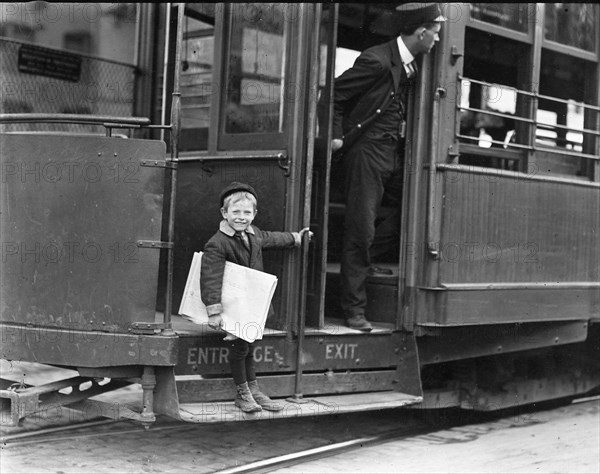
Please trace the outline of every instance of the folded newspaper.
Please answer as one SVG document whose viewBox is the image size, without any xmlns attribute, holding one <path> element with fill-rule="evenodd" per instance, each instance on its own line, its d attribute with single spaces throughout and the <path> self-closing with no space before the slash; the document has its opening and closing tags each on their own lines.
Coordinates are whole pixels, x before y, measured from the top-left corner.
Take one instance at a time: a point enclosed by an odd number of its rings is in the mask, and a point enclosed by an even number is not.
<svg viewBox="0 0 600 474">
<path fill-rule="evenodd" d="M 225 331 L 249 342 L 262 338 L 270 305 L 277 283 L 277 278 L 273 275 L 226 261 L 224 272 L 221 303 L 224 310 L 221 314 Z M 201 299 L 200 280 L 200 271 L 203 252 L 196 252 L 193 258 L 179 311 L 180 315 L 192 322 L 198 324 L 208 324 L 208 314 L 205 306 Z"/>
</svg>

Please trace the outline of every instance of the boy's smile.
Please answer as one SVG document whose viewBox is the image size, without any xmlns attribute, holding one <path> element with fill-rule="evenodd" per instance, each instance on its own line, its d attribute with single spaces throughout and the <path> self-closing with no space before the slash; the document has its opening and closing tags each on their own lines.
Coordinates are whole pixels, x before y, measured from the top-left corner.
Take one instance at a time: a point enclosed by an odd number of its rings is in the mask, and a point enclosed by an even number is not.
<svg viewBox="0 0 600 474">
<path fill-rule="evenodd" d="M 246 198 L 233 203 L 231 203 L 227 209 L 221 209 L 222 215 L 223 217 L 233 229 L 237 232 L 245 231 L 252 222 L 256 215 L 256 211 L 252 202 Z"/>
</svg>

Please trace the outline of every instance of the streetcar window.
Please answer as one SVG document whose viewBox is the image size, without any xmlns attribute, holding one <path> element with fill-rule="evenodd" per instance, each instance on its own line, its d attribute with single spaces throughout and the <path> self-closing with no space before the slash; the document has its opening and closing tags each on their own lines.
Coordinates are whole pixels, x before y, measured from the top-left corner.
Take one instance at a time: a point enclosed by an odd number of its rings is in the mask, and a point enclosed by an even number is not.
<svg viewBox="0 0 600 474">
<path fill-rule="evenodd" d="M 545 5 L 545 22 L 544 35 L 545 39 L 593 52 L 596 48 L 595 42 L 598 19 L 598 13 L 593 4 L 579 3 L 549 3 Z"/>
<path fill-rule="evenodd" d="M 207 4 L 201 5 L 192 5 L 195 9 L 186 10 L 183 37 L 181 75 L 181 151 L 192 150 L 208 150 L 208 133 L 210 122 L 210 106 L 213 89 L 214 20 L 204 12 L 198 12 L 196 9 L 201 6 L 206 8 Z"/>
<path fill-rule="evenodd" d="M 284 91 L 286 78 L 285 71 L 290 22 L 288 16 L 294 12 L 286 11 L 294 5 L 266 3 L 262 4 L 242 3 L 230 5 L 232 10 L 229 36 L 226 69 L 224 107 L 222 129 L 225 134 L 278 134 L 284 131 L 284 95 L 286 99 L 293 91 Z"/>
<path fill-rule="evenodd" d="M 89 54 L 103 59 L 134 64 L 135 35 L 137 16 L 137 3 L 70 3 L 37 1 L 29 2 L 0 3 L 0 36 L 50 48 Z"/>
<path fill-rule="evenodd" d="M 591 85 L 588 78 L 593 76 L 594 63 L 544 48 L 542 49 L 539 96 L 536 119 L 538 123 L 536 128 L 535 141 L 540 148 L 530 160 L 530 168 L 541 174 L 556 175 L 568 175 L 572 177 L 586 177 L 589 164 L 585 157 L 574 156 L 573 153 L 595 154 L 595 135 L 585 130 L 593 131 L 597 122 L 597 115 L 586 107 L 586 97 L 592 97 Z"/>
<path fill-rule="evenodd" d="M 460 136 L 462 151 L 460 159 L 461 164 L 517 170 L 519 166 L 520 154 L 511 144 L 524 144 L 528 137 L 525 129 L 518 125 L 517 117 L 522 117 L 525 112 L 524 104 L 528 99 L 518 94 L 518 87 L 527 65 L 515 61 L 515 57 L 526 57 L 527 47 L 517 41 L 489 34 L 476 29 L 466 28 L 464 77 L 461 86 Z"/>
<path fill-rule="evenodd" d="M 336 48 L 335 69 L 334 75 L 337 78 L 344 72 L 352 67 L 356 59 L 360 54 L 362 52 L 351 49 L 340 47 Z"/>
<path fill-rule="evenodd" d="M 522 32 L 527 32 L 529 24 L 534 18 L 531 13 L 530 4 L 524 3 L 471 3 L 471 18 L 500 26 Z"/>
<path fill-rule="evenodd" d="M 0 53 L 3 77 L 3 93 L 0 104 L 0 112 L 65 113 L 91 114 L 117 116 L 133 116 L 133 95 L 137 16 L 137 3 L 58 3 L 41 2 L 28 2 L 0 3 Z M 102 127 L 94 127 L 71 124 L 10 124 L 10 130 L 40 130 L 80 132 L 103 131 Z"/>
</svg>

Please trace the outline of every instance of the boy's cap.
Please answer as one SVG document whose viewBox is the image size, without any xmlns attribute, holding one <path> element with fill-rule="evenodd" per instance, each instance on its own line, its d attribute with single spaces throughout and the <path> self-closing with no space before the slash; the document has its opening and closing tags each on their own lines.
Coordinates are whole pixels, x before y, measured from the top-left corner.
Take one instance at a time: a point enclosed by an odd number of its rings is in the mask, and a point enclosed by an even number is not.
<svg viewBox="0 0 600 474">
<path fill-rule="evenodd" d="M 432 22 L 443 22 L 447 20 L 442 14 L 438 3 L 406 3 L 396 7 L 396 10 L 399 12 L 401 21 L 407 25 L 420 25 Z"/>
<path fill-rule="evenodd" d="M 225 198 L 230 195 L 237 192 L 243 191 L 247 192 L 251 194 L 257 199 L 257 194 L 253 187 L 247 184 L 239 182 L 232 182 L 226 187 L 221 191 L 220 198 L 221 206 L 223 206 Z"/>
</svg>

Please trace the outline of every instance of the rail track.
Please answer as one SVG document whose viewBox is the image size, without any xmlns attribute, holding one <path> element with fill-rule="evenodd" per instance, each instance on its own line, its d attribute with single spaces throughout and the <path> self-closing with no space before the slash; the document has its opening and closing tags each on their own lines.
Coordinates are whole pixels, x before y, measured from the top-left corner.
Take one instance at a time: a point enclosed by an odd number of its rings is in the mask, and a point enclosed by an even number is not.
<svg viewBox="0 0 600 474">
<path fill-rule="evenodd" d="M 332 415 L 330 420 L 322 420 L 326 427 L 331 423 L 345 424 L 358 423 L 356 431 L 365 431 L 366 435 L 349 437 L 341 433 L 326 442 L 315 442 L 304 450 L 302 445 L 294 442 L 294 434 L 303 429 L 310 432 L 324 428 L 316 420 L 304 419 L 290 419 L 287 423 L 274 428 L 273 440 L 286 435 L 290 441 L 284 449 L 266 449 L 254 454 L 255 459 L 250 462 L 242 462 L 247 459 L 235 455 L 209 467 L 207 472 L 232 473 L 244 473 L 267 472 L 356 450 L 360 448 L 388 443 L 466 425 L 493 423 L 504 417 L 514 417 L 515 412 L 505 411 L 483 414 L 467 413 L 455 410 L 423 411 L 405 409 L 402 425 L 393 428 L 382 423 L 380 428 L 372 426 L 379 424 L 378 420 L 385 419 L 387 414 L 374 414 L 372 422 L 366 417 L 345 420 L 342 415 Z M 162 419 L 147 432 L 141 425 L 128 421 L 118 421 L 101 419 L 61 426 L 56 426 L 5 435 L 1 439 L 4 455 L 14 451 L 33 452 L 40 446 L 66 446 L 73 444 L 96 446 L 110 440 L 118 444 L 118 439 L 137 438 L 141 444 L 147 435 L 159 442 L 166 437 L 184 440 L 192 437 L 203 438 L 203 426 Z M 236 433 L 244 439 L 244 433 L 252 433 L 254 427 L 267 426 L 259 422 L 237 424 L 240 430 L 235 429 L 236 423 L 223 423 L 221 431 L 214 436 L 213 442 L 218 445 Z M 539 404 L 519 412 L 521 417 L 535 415 L 536 411 L 549 409 L 549 404 Z M 572 403 L 597 402 L 600 396 L 578 399 Z M 556 401 L 552 406 L 559 406 Z"/>
</svg>

